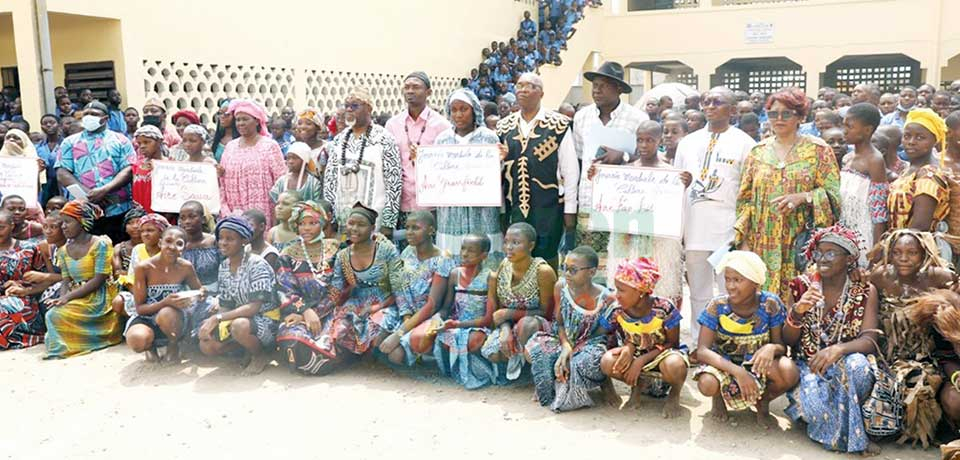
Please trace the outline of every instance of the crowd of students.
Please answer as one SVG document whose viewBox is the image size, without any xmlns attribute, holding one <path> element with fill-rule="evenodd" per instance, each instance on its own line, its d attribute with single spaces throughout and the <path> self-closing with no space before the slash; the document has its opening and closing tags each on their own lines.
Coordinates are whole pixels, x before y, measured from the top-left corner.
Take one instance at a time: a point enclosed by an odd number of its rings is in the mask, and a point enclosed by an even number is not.
<svg viewBox="0 0 960 460">
<path fill-rule="evenodd" d="M 464 87 L 451 94 L 442 114 L 427 105 L 432 83 L 424 72 L 412 72 L 403 82 L 407 108 L 381 125 L 374 123 L 372 95 L 360 86 L 348 93 L 341 113 L 285 109 L 271 118 L 256 100 L 223 100 L 211 135 L 194 112 L 167 113 L 162 103 L 150 98 L 141 110 L 127 109 L 120 132 L 110 130 L 119 101 L 89 101 L 76 113 L 46 114 L 38 122 L 45 136 L 32 140 L 24 121 L 5 121 L 1 155 L 39 159 L 39 197 L 3 196 L 0 214 L 0 349 L 16 349 L 45 343 L 48 358 L 67 358 L 121 343 L 155 361 L 180 362 L 194 353 L 240 357 L 247 374 L 261 372 L 274 361 L 304 375 L 329 374 L 371 353 L 394 366 L 431 366 L 470 389 L 531 379 L 538 403 L 558 412 L 592 406 L 597 396 L 618 407 L 622 402 L 613 379 L 630 386 L 630 405 L 645 397 L 664 398 L 663 416 L 677 416 L 690 367 L 697 390 L 713 400 L 713 417 L 726 420 L 728 410 L 755 408 L 760 425 L 770 425 L 769 402 L 785 394 L 789 400 L 786 416 L 805 423 L 808 435 L 829 450 L 874 453 L 885 437 L 925 445 L 955 439 L 960 418 L 959 298 L 955 267 L 960 254 L 960 123 L 956 91 L 904 88 L 885 96 L 873 84 L 859 84 L 849 98 L 825 87 L 813 101 L 797 88 L 751 95 L 719 86 L 682 101 L 654 100 L 638 109 L 620 101 L 631 90 L 618 63 L 609 62 L 583 76 L 593 84 L 593 101 L 570 117 L 542 107 L 543 81 L 531 72 L 516 81 L 517 101 L 492 128 L 477 94 Z M 669 170 L 687 189 L 683 240 L 588 230 L 592 178 L 601 164 Z M 416 200 L 416 156 L 421 145 L 500 144 L 504 206 L 422 208 Z M 189 200 L 175 213 L 152 210 L 151 171 L 157 159 L 216 164 L 221 200 L 218 217 L 205 204 Z M 585 147 L 600 126 L 635 134 L 635 151 Z M 680 339 L 681 310 L 691 324 L 691 342 Z M 683 284 L 690 288 L 689 306 L 683 307 Z"/>
</svg>

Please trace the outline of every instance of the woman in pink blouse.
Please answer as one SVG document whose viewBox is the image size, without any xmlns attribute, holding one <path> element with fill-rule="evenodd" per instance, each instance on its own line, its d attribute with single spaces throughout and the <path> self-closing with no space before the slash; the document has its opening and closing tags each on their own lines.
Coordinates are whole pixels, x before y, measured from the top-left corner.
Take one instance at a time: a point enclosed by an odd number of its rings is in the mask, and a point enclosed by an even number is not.
<svg viewBox="0 0 960 460">
<path fill-rule="evenodd" d="M 274 225 L 274 212 L 269 196 L 269 191 L 278 178 L 286 174 L 286 167 L 280 147 L 269 135 L 266 125 L 267 121 L 266 113 L 261 105 L 251 100 L 238 99 L 231 102 L 228 110 L 234 117 L 234 122 L 240 136 L 227 144 L 221 158 L 223 173 L 220 179 L 221 201 L 221 216 L 238 215 L 249 209 L 257 209 L 263 212 L 268 221 L 268 227 Z"/>
</svg>

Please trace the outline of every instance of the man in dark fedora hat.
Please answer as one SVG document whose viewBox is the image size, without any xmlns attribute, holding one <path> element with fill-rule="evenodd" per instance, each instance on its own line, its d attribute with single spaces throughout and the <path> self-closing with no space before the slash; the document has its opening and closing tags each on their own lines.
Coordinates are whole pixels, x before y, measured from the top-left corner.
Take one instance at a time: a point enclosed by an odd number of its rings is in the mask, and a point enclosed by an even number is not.
<svg viewBox="0 0 960 460">
<path fill-rule="evenodd" d="M 593 162 L 617 165 L 628 163 L 633 159 L 634 152 L 624 152 L 608 146 L 600 145 L 597 151 L 588 152 L 584 151 L 585 145 L 597 145 L 588 141 L 602 128 L 621 130 L 633 135 L 642 121 L 650 119 L 646 113 L 630 104 L 621 101 L 621 95 L 632 93 L 632 88 L 624 78 L 624 67 L 616 62 L 609 61 L 603 63 L 597 70 L 584 73 L 584 78 L 592 83 L 592 96 L 594 103 L 580 109 L 575 116 L 572 130 L 575 150 L 581 161 L 583 173 L 580 178 L 577 240 L 578 244 L 590 246 L 601 255 L 601 264 L 605 263 L 608 238 L 608 232 L 587 231 L 591 202 L 592 182 L 588 180 L 585 173 Z M 597 273 L 606 273 L 602 266 Z"/>
</svg>

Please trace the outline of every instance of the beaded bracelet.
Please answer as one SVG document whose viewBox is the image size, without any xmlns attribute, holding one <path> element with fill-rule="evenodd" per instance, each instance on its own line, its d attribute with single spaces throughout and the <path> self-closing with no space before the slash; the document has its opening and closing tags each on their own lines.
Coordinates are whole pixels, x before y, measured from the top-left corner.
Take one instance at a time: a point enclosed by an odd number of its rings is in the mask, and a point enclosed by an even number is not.
<svg viewBox="0 0 960 460">
<path fill-rule="evenodd" d="M 785 322 L 790 326 L 797 329 L 801 329 L 802 324 L 798 324 L 794 322 L 793 318 L 793 312 L 791 311 L 787 316 Z"/>
</svg>

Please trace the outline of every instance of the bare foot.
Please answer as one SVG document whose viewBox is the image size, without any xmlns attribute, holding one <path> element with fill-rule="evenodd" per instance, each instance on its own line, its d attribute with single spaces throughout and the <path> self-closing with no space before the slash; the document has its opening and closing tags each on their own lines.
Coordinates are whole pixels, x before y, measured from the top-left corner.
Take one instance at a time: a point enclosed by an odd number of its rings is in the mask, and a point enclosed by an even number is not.
<svg viewBox="0 0 960 460">
<path fill-rule="evenodd" d="M 711 417 L 715 420 L 719 422 L 727 422 L 729 419 L 729 415 L 724 401 L 722 397 L 718 395 L 712 398 L 712 402 Z"/>
<path fill-rule="evenodd" d="M 145 352 L 145 356 L 146 362 L 151 363 L 160 363 L 160 357 L 156 349 L 157 348 L 151 348 Z"/>
<path fill-rule="evenodd" d="M 762 399 L 756 403 L 757 412 L 756 416 L 758 425 L 760 425 L 763 429 L 767 430 L 774 426 L 777 426 L 776 419 L 769 414 L 769 402 Z"/>
<path fill-rule="evenodd" d="M 164 364 L 166 365 L 181 364 L 181 359 L 178 346 L 172 343 L 167 346 L 166 352 L 163 358 Z"/>
<path fill-rule="evenodd" d="M 869 442 L 866 450 L 861 453 L 861 456 L 866 457 L 871 457 L 879 455 L 883 449 L 879 445 L 873 442 Z"/>
<path fill-rule="evenodd" d="M 241 376 L 250 376 L 262 373 L 272 360 L 266 353 L 259 353 L 251 357 L 248 364 L 244 368 L 241 373 Z"/>
<path fill-rule="evenodd" d="M 610 406 L 619 409 L 623 402 L 621 397 L 617 393 L 612 382 L 612 379 L 608 378 L 601 384 L 601 391 L 603 395 L 605 402 Z"/>
<path fill-rule="evenodd" d="M 680 393 L 679 388 L 671 388 L 670 394 L 665 402 L 662 411 L 663 418 L 670 419 L 678 417 L 681 413 L 679 399 Z"/>
<path fill-rule="evenodd" d="M 635 409 L 639 409 L 642 404 L 642 389 L 639 384 L 631 388 L 631 392 L 629 398 L 624 405 L 623 408 Z"/>
</svg>

